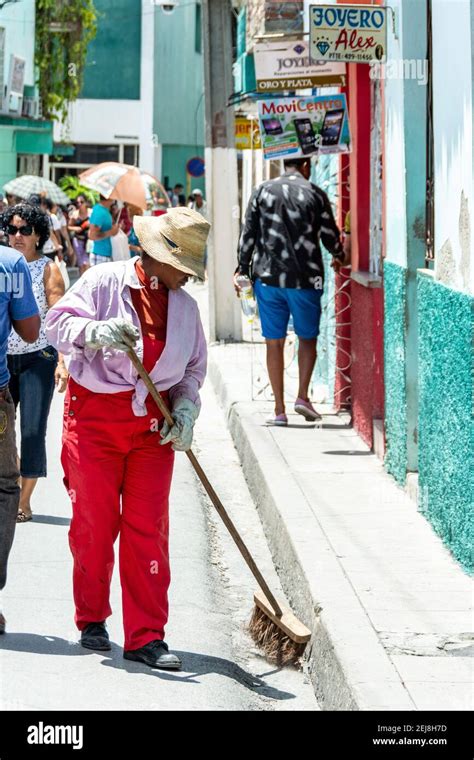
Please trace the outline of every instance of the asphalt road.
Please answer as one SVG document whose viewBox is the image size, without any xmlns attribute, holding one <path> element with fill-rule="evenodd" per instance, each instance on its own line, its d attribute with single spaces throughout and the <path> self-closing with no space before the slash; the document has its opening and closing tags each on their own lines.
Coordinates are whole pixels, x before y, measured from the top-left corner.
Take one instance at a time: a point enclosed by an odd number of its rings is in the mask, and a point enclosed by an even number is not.
<svg viewBox="0 0 474 760">
<path fill-rule="evenodd" d="M 71 583 L 71 560 L 67 538 L 71 507 L 63 485 L 59 459 L 62 397 L 55 395 L 48 431 L 49 478 L 40 481 L 33 499 L 34 521 L 18 525 L 9 568 L 9 579 L 2 598 L 9 633 L 0 638 L 0 710 L 54 709 L 131 710 L 319 710 L 309 680 L 301 670 L 273 668 L 261 657 L 244 630 L 251 611 L 254 581 L 198 483 L 184 454 L 177 455 L 171 503 L 171 555 L 172 581 L 170 597 L 170 617 L 166 637 L 171 649 L 183 658 L 183 671 L 176 673 L 150 670 L 144 665 L 123 660 L 120 591 L 117 568 L 114 574 L 112 593 L 113 614 L 107 623 L 113 644 L 111 653 L 94 653 L 80 647 L 74 624 Z M 195 447 L 212 481 L 234 517 L 271 584 L 279 586 L 261 526 L 247 490 L 238 459 L 212 391 L 206 386 L 203 393 L 203 411 L 199 420 Z M 96 493 L 100 499 L 100 482 Z"/>
</svg>

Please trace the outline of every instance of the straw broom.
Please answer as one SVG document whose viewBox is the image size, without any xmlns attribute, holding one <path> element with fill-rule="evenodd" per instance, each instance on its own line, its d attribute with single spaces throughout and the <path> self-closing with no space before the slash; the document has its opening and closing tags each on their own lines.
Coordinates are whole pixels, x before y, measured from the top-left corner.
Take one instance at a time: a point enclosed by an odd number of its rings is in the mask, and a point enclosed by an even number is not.
<svg viewBox="0 0 474 760">
<path fill-rule="evenodd" d="M 278 665 L 296 664 L 301 656 L 311 635 L 309 629 L 295 617 L 289 609 L 279 604 L 259 570 L 254 560 L 193 452 L 189 449 L 186 453 L 197 475 L 213 504 L 227 528 L 260 588 L 254 595 L 255 606 L 248 628 L 250 634 L 255 642 L 262 650 L 269 661 Z M 172 426 L 174 422 L 170 412 L 132 347 L 127 352 L 131 361 L 168 424 Z"/>
</svg>

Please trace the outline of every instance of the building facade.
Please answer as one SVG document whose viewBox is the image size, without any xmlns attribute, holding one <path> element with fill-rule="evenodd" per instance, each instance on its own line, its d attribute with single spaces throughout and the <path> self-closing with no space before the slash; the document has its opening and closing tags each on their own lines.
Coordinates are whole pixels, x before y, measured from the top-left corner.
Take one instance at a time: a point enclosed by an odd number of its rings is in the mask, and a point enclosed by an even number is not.
<svg viewBox="0 0 474 760">
<path fill-rule="evenodd" d="M 51 178 L 57 181 L 62 174 L 79 172 L 95 163 L 110 160 L 138 165 L 162 180 L 204 188 L 204 179 L 187 179 L 186 163 L 195 156 L 203 157 L 203 64 L 200 46 L 200 2 L 178 4 L 172 14 L 165 13 L 159 4 L 145 0 L 95 0 L 98 16 L 98 32 L 89 46 L 82 95 L 71 107 L 68 130 L 56 125 L 55 136 L 59 158 L 50 163 Z"/>
<path fill-rule="evenodd" d="M 0 11 L 0 190 L 6 182 L 21 174 L 39 174 L 43 171 L 44 156 L 53 153 L 53 132 L 51 122 L 41 119 L 39 98 L 35 84 L 35 0 L 23 0 L 20 4 L 6 4 Z"/>
<path fill-rule="evenodd" d="M 386 257 L 384 264 L 385 300 L 386 467 L 401 485 L 415 481 L 419 507 L 459 561 L 468 569 L 473 569 L 473 486 L 474 446 L 473 415 L 473 370 L 474 256 L 472 242 L 473 189 L 472 108 L 473 67 L 473 3 L 468 0 L 448 4 L 442 0 L 427 0 L 414 4 L 404 0 L 394 3 L 399 29 L 398 39 L 393 39 L 388 53 L 405 76 L 386 80 L 386 185 L 385 189 Z M 413 68 L 413 61 L 427 62 L 426 70 Z M 447 58 L 445 40 L 453 40 Z"/>
</svg>

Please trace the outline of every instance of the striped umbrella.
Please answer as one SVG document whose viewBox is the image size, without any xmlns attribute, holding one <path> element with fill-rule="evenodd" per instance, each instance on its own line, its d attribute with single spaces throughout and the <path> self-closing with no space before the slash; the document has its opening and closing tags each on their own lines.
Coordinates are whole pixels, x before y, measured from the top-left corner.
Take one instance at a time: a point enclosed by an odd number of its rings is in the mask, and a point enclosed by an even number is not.
<svg viewBox="0 0 474 760">
<path fill-rule="evenodd" d="M 106 198 L 110 198 L 129 203 L 144 209 L 151 198 L 152 190 L 156 187 L 160 196 L 163 196 L 166 206 L 170 205 L 167 194 L 160 182 L 147 172 L 141 170 L 136 167 L 116 162 L 103 162 L 81 173 L 78 178 L 83 185 L 98 192 Z"/>
<path fill-rule="evenodd" d="M 13 195 L 25 200 L 31 195 L 44 193 L 55 203 L 64 206 L 70 205 L 70 198 L 53 182 L 42 177 L 31 175 L 23 175 L 6 183 L 3 188 L 6 193 Z"/>
</svg>

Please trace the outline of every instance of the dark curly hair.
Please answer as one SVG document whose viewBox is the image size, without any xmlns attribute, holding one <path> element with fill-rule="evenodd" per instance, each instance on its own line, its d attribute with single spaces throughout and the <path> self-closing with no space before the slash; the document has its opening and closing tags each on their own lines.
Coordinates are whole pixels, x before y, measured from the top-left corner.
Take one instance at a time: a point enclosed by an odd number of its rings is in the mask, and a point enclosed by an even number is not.
<svg viewBox="0 0 474 760">
<path fill-rule="evenodd" d="M 16 205 L 8 207 L 0 216 L 0 225 L 2 229 L 6 231 L 14 216 L 18 216 L 33 227 L 34 231 L 39 237 L 36 248 L 40 251 L 50 237 L 50 223 L 48 215 L 40 208 L 27 203 L 21 203 Z"/>
</svg>

